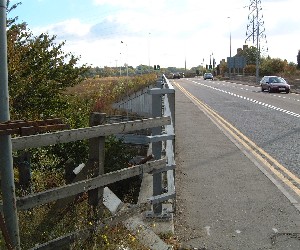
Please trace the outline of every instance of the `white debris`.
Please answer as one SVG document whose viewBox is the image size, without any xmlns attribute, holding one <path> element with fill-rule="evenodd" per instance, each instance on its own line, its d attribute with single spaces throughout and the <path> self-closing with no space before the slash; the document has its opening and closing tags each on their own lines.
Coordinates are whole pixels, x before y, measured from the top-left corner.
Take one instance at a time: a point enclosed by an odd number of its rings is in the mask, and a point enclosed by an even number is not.
<svg viewBox="0 0 300 250">
<path fill-rule="evenodd" d="M 86 164 L 82 163 L 78 165 L 73 171 L 73 172 L 76 176 L 85 166 L 85 165 Z"/>
</svg>

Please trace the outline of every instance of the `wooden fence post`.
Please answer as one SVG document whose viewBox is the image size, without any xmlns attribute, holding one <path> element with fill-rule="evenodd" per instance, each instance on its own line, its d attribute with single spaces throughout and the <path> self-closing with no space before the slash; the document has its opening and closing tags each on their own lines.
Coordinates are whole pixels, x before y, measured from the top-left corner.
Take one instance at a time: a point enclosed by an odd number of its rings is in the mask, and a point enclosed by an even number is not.
<svg viewBox="0 0 300 250">
<path fill-rule="evenodd" d="M 27 151 L 23 152 L 22 152 L 18 159 L 17 165 L 19 173 L 19 183 L 20 187 L 24 189 L 28 189 L 30 187 L 31 183 L 31 172 L 30 153 Z"/>
<path fill-rule="evenodd" d="M 95 177 L 104 174 L 105 147 L 105 136 L 97 137 L 89 140 L 89 164 L 87 164 L 88 172 L 90 177 Z M 88 191 L 88 198 L 89 204 L 93 207 L 94 213 L 98 218 L 102 217 L 103 211 L 103 188 L 99 188 Z M 105 123 L 106 117 L 106 113 L 98 113 L 96 112 L 91 114 L 90 119 L 90 126 L 95 126 L 100 125 Z"/>
</svg>

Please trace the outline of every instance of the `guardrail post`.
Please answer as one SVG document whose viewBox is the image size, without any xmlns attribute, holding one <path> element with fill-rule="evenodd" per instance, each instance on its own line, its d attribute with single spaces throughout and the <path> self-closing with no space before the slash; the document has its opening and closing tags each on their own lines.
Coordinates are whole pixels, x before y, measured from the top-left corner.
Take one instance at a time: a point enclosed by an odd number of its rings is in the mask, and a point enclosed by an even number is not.
<svg viewBox="0 0 300 250">
<path fill-rule="evenodd" d="M 166 78 L 164 75 L 163 77 L 165 84 L 166 82 L 165 86 L 166 88 L 170 88 L 174 90 L 174 92 L 166 95 L 167 103 L 165 103 L 164 116 L 170 116 L 171 118 L 171 125 L 169 125 L 165 126 L 165 127 L 167 134 L 173 134 L 175 135 L 175 91 L 173 87 Z M 175 159 L 175 136 L 173 140 L 166 141 L 166 153 L 168 162 L 167 165 L 172 165 L 176 166 Z M 172 170 L 167 172 L 168 184 L 168 189 L 167 187 L 168 192 L 174 192 L 175 194 L 175 170 Z M 173 210 L 175 213 L 176 209 L 176 199 L 174 199 L 173 202 Z"/>
<path fill-rule="evenodd" d="M 153 94 L 152 97 L 152 117 L 158 117 L 162 116 L 162 95 L 160 94 Z M 153 196 L 159 195 L 162 194 L 162 174 L 160 173 L 155 173 L 157 174 L 153 174 Z M 162 142 L 160 141 L 158 142 L 153 142 L 152 145 L 152 152 L 154 156 L 154 159 L 157 160 L 161 158 L 162 152 Z M 162 212 L 162 205 L 163 204 L 159 203 L 153 205 L 153 210 L 154 214 L 161 214 Z M 163 132 L 161 127 L 154 127 L 156 128 L 152 128 L 152 135 L 159 135 Z M 160 88 L 162 87 L 162 81 L 158 79 L 157 83 L 157 87 Z"/>
<path fill-rule="evenodd" d="M 94 177 L 104 174 L 104 170 L 105 148 L 105 136 L 100 136 L 102 137 L 93 138 L 89 140 L 89 162 L 88 166 L 89 175 L 93 175 L 91 176 Z M 94 215 L 99 218 L 101 218 L 103 213 L 103 188 L 99 188 L 88 191 L 88 196 L 89 204 L 93 206 L 94 211 Z M 90 117 L 90 126 L 95 126 L 100 125 L 105 123 L 106 117 L 106 113 L 92 113 Z"/>
<path fill-rule="evenodd" d="M 0 153 L 1 175 L 1 184 L 3 204 L 3 211 L 6 225 L 8 230 L 9 236 L 13 246 L 12 247 L 16 249 L 20 249 L 20 244 L 19 229 L 16 205 L 16 200 L 14 179 L 13 166 L 12 150 L 11 135 L 0 135 Z M 5 122 L 10 120 L 9 107 L 8 80 L 7 51 L 6 16 L 6 8 L 7 0 L 0 0 L 0 91 L 0 122 Z"/>
</svg>

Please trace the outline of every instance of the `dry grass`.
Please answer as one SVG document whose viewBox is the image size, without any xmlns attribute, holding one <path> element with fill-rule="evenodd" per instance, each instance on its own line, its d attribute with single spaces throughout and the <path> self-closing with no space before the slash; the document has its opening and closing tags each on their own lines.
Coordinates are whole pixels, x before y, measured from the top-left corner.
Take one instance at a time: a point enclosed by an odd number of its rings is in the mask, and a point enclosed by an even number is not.
<svg viewBox="0 0 300 250">
<path fill-rule="evenodd" d="M 117 102 L 119 100 L 123 97 L 131 94 L 145 87 L 155 83 L 157 76 L 154 74 L 149 74 L 145 75 L 130 77 L 117 77 L 95 78 L 89 78 L 85 80 L 80 84 L 68 89 L 65 93 L 68 95 L 76 96 L 82 99 L 94 99 L 94 106 L 92 111 L 99 112 L 104 112 L 108 114 L 114 113 L 111 107 L 113 103 Z"/>
<path fill-rule="evenodd" d="M 60 207 L 55 202 L 24 211 L 18 211 L 19 223 L 22 249 L 27 249 L 33 247 L 38 243 L 42 243 L 69 233 L 83 229 L 92 225 L 96 218 L 91 218 L 91 207 L 88 203 L 87 196 L 85 192 L 76 203 L 72 203 L 68 206 Z M 94 103 L 93 111 L 109 112 L 111 104 L 120 98 L 126 93 L 131 93 L 148 85 L 155 83 L 156 77 L 154 74 L 130 78 L 119 78 L 115 77 L 88 79 L 78 85 L 66 90 L 65 94 L 70 97 L 75 97 L 75 100 L 92 100 Z M 106 226 L 95 233 L 89 239 L 76 242 L 71 247 L 65 249 L 105 249 L 103 250 L 116 249 L 147 250 L 148 248 L 142 245 L 133 234 L 128 231 L 122 224 L 115 226 Z M 64 185 L 64 173 L 55 171 L 36 170 L 33 174 L 35 184 L 33 192 L 42 191 L 54 187 Z M 0 248 L 5 250 L 5 242 L 0 234 Z M 18 189 L 18 196 L 22 196 L 26 193 Z M 104 218 L 110 216 L 109 212 L 105 210 Z"/>
</svg>

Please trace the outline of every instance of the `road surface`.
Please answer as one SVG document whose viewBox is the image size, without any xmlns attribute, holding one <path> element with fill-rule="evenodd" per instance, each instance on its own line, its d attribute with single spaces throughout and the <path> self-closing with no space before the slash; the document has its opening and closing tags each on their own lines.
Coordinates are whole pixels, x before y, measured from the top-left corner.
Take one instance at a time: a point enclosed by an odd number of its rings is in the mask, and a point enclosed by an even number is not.
<svg viewBox="0 0 300 250">
<path fill-rule="evenodd" d="M 175 231 L 180 241 L 192 249 L 300 249 L 300 189 L 299 172 L 300 99 L 299 95 L 291 94 L 276 94 L 262 93 L 259 87 L 242 85 L 218 81 L 205 81 L 199 78 L 171 80 L 176 90 L 176 173 L 177 207 L 175 219 Z"/>
</svg>

